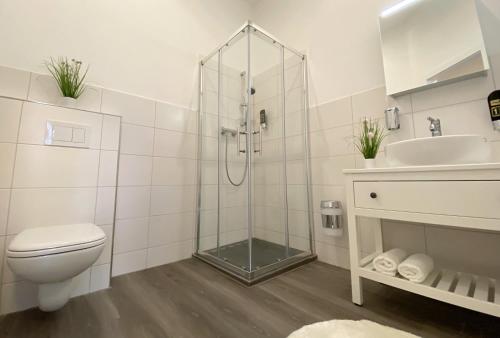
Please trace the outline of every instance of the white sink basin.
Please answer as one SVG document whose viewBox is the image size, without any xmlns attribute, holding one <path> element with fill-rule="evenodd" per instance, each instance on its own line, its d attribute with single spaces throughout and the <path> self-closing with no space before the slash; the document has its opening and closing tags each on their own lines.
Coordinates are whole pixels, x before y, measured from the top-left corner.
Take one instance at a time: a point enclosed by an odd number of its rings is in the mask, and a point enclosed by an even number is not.
<svg viewBox="0 0 500 338">
<path fill-rule="evenodd" d="M 396 142 L 386 145 L 385 150 L 386 158 L 388 165 L 392 167 L 409 166 L 442 165 L 465 164 L 484 163 L 491 162 L 491 150 L 490 146 L 485 138 L 477 135 L 452 135 L 448 136 L 440 136 L 414 139 Z"/>
</svg>

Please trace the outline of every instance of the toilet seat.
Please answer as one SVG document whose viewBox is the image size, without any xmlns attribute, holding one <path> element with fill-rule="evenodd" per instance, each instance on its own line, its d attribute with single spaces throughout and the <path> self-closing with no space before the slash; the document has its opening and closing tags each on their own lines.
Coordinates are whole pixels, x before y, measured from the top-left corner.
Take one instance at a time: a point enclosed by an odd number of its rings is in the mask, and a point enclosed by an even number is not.
<svg viewBox="0 0 500 338">
<path fill-rule="evenodd" d="M 27 229 L 18 234 L 15 239 L 11 242 L 7 251 L 8 258 L 24 258 L 35 257 L 58 254 L 87 249 L 104 244 L 106 239 L 106 236 L 102 229 L 91 223 L 62 225 Z"/>
</svg>

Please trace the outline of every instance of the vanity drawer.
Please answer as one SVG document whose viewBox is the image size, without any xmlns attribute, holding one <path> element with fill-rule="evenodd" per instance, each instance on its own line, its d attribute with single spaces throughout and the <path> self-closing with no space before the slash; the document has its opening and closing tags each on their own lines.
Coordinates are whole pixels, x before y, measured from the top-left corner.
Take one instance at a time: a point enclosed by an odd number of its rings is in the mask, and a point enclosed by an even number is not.
<svg viewBox="0 0 500 338">
<path fill-rule="evenodd" d="M 375 182 L 354 182 L 355 207 L 363 208 L 433 214 L 475 217 L 500 219 L 500 181 L 417 181 L 413 182 L 405 181 L 379 181 Z"/>
</svg>

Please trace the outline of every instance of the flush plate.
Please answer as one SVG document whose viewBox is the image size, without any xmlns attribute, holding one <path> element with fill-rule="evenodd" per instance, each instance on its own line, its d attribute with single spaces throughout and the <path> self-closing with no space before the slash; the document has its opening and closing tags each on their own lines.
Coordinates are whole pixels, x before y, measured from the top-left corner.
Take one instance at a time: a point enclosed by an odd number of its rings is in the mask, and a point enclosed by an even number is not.
<svg viewBox="0 0 500 338">
<path fill-rule="evenodd" d="M 90 126 L 82 124 L 77 124 L 58 121 L 47 121 L 46 125 L 45 140 L 45 145 L 85 148 L 89 148 L 90 136 Z"/>
</svg>

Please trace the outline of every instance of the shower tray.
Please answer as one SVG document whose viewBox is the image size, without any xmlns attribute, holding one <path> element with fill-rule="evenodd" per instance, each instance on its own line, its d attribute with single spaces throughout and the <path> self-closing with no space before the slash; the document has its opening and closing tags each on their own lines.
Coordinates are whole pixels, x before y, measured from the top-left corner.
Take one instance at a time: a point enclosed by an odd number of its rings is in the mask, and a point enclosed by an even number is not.
<svg viewBox="0 0 500 338">
<path fill-rule="evenodd" d="M 287 252 L 286 246 L 253 237 L 252 242 L 252 263 L 253 269 L 251 272 L 248 265 L 249 259 L 249 241 L 245 240 L 238 242 L 225 245 L 217 248 L 194 254 L 195 257 L 208 263 L 220 270 L 230 275 L 246 285 L 253 285 L 281 273 L 312 261 L 316 259 L 316 255 L 290 247 Z"/>
</svg>

